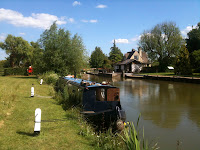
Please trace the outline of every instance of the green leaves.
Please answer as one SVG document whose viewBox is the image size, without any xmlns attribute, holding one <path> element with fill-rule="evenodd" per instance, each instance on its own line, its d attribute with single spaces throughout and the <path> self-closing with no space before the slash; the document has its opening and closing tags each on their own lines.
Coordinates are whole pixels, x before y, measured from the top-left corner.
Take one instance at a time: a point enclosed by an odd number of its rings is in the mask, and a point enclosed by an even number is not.
<svg viewBox="0 0 200 150">
<path fill-rule="evenodd" d="M 95 50 L 92 52 L 90 60 L 90 64 L 92 68 L 102 68 L 104 63 L 104 61 L 106 57 L 104 53 L 102 51 L 100 47 L 95 47 Z"/>
<path fill-rule="evenodd" d="M 178 27 L 176 27 L 176 24 L 172 22 L 163 22 L 165 23 L 158 24 L 152 29 L 148 31 L 144 31 L 144 32 L 141 36 L 141 38 L 139 42 L 139 46 L 146 52 L 147 52 L 149 58 L 153 61 L 159 61 L 162 67 L 161 68 L 165 67 L 168 65 L 173 64 L 174 63 L 170 60 L 174 60 L 170 58 L 175 58 L 175 56 L 177 56 L 180 49 L 183 41 L 180 31 Z M 163 63 L 164 61 L 164 65 Z"/>
<path fill-rule="evenodd" d="M 188 35 L 188 38 L 186 39 L 188 51 L 191 53 L 195 50 L 199 50 L 200 48 L 200 22 L 199 22 L 196 28 L 192 29 L 187 35 Z"/>
<path fill-rule="evenodd" d="M 182 45 L 179 55 L 177 57 L 175 67 L 175 74 L 188 75 L 192 74 L 192 71 L 190 66 L 190 62 L 189 53 L 185 45 Z"/>
<path fill-rule="evenodd" d="M 121 51 L 118 47 L 117 48 L 114 40 L 113 47 L 110 48 L 111 50 L 109 54 L 109 60 L 110 60 L 112 65 L 114 65 L 116 63 L 120 61 L 122 61 L 123 57 L 123 55 Z"/>
<path fill-rule="evenodd" d="M 10 62 L 10 66 L 13 67 L 22 67 L 26 65 L 26 64 L 30 64 L 31 60 L 32 53 L 32 49 L 29 43 L 21 37 L 16 37 L 12 35 L 9 34 L 5 40 L 5 41 L 0 43 L 0 47 L 6 51 L 6 52 L 9 56 L 9 58 L 7 58 Z"/>
<path fill-rule="evenodd" d="M 65 75 L 69 73 L 79 72 L 86 64 L 87 63 L 85 58 L 87 57 L 86 55 L 85 48 L 82 41 L 81 37 L 76 34 L 72 37 L 71 38 L 71 33 L 67 30 L 62 29 L 58 29 L 56 23 L 54 22 L 50 29 L 44 31 L 39 40 L 40 47 L 43 49 L 43 53 L 44 69 L 43 71 L 54 71 L 62 75 Z"/>
</svg>

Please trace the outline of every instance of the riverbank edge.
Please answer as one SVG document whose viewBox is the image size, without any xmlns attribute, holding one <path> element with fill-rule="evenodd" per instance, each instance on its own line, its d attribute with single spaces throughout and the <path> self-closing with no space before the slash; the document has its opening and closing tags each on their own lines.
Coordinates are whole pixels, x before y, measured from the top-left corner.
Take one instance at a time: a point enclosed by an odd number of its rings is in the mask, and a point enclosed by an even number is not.
<svg viewBox="0 0 200 150">
<path fill-rule="evenodd" d="M 200 78 L 194 77 L 186 77 L 176 76 L 172 76 L 156 75 L 145 75 L 135 74 L 129 73 L 125 73 L 124 77 L 126 78 L 139 79 L 155 80 L 168 81 L 178 82 L 189 83 L 200 84 Z M 99 74 L 95 73 L 87 73 L 87 74 L 99 76 L 109 77 L 113 78 L 118 77 L 122 77 L 122 73 L 97 73 Z"/>
<path fill-rule="evenodd" d="M 157 80 L 168 81 L 178 82 L 191 83 L 200 84 L 200 78 L 192 77 L 186 77 L 174 76 L 170 76 L 154 75 L 125 75 L 125 78 L 129 78 L 140 79 Z"/>
</svg>

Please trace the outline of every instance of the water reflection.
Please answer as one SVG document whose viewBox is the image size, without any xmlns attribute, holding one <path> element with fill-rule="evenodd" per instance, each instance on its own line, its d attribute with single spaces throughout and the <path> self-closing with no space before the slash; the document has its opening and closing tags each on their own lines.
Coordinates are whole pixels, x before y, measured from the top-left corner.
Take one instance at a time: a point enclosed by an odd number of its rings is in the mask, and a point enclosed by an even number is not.
<svg viewBox="0 0 200 150">
<path fill-rule="evenodd" d="M 103 80 L 111 82 L 115 86 L 120 87 L 120 96 L 122 107 L 125 109 L 128 121 L 136 121 L 140 113 L 143 114 L 141 118 L 140 123 L 145 129 L 145 138 L 147 137 L 152 140 L 153 139 L 158 142 L 162 150 L 176 149 L 177 147 L 176 143 L 179 139 L 182 143 L 181 150 L 195 149 L 199 149 L 200 145 L 199 141 L 200 137 L 200 92 L 200 85 L 196 84 L 183 83 L 152 80 L 124 79 L 125 80 L 118 79 L 104 78 L 96 76 L 88 76 L 90 80 L 101 82 Z"/>
<path fill-rule="evenodd" d="M 187 118 L 191 120 L 200 128 L 200 92 L 199 94 L 200 89 L 200 85 L 194 84 L 183 83 L 173 82 L 160 81 L 150 80 L 140 80 L 126 79 L 122 80 L 119 78 L 116 79 L 87 75 L 83 78 L 98 82 L 107 81 L 120 88 L 120 97 L 124 108 L 127 112 L 127 120 L 133 120 L 136 116 L 133 114 L 136 112 L 141 113 L 144 120 L 151 120 L 153 124 L 163 128 L 176 128 L 180 123 L 183 118 Z"/>
</svg>

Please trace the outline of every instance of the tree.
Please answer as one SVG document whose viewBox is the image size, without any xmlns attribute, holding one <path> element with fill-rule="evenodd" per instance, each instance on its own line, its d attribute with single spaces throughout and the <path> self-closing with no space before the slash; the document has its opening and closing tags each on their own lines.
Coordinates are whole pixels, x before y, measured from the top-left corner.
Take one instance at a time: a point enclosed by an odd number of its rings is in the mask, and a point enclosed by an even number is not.
<svg viewBox="0 0 200 150">
<path fill-rule="evenodd" d="M 32 49 L 29 43 L 21 37 L 16 37 L 12 35 L 9 34 L 5 40 L 3 44 L 3 42 L 0 42 L 0 47 L 6 51 L 6 55 L 7 54 L 10 56 L 6 59 L 10 61 L 10 66 L 13 67 L 18 67 L 23 66 L 30 65 L 32 54 Z"/>
<path fill-rule="evenodd" d="M 104 63 L 104 61 L 106 57 L 104 53 L 102 51 L 100 47 L 95 47 L 95 49 L 92 53 L 90 59 L 90 64 L 92 68 L 102 68 Z"/>
<path fill-rule="evenodd" d="M 188 75 L 192 74 L 191 65 L 190 67 L 190 62 L 189 53 L 185 45 L 182 45 L 180 51 L 179 55 L 177 57 L 175 67 L 175 71 L 174 69 L 175 74 Z"/>
<path fill-rule="evenodd" d="M 174 58 L 177 56 L 183 42 L 183 40 L 180 31 L 178 27 L 176 27 L 176 24 L 172 22 L 163 22 L 165 23 L 158 24 L 152 29 L 148 31 L 144 31 L 144 32 L 141 36 L 141 38 L 139 42 L 139 46 L 146 52 L 151 60 L 152 61 L 158 61 L 159 63 L 159 71 L 166 71 L 164 70 L 168 67 L 166 66 L 173 64 Z"/>
<path fill-rule="evenodd" d="M 45 65 L 44 66 L 44 71 L 54 71 L 62 75 L 69 73 L 79 72 L 82 67 L 86 64 L 86 55 L 85 48 L 82 41 L 81 37 L 76 34 L 72 37 L 71 38 L 71 34 L 68 30 L 66 31 L 63 29 L 58 29 L 55 21 L 51 26 L 50 29 L 45 30 L 42 34 L 38 42 L 39 42 L 40 46 L 43 50 L 43 60 Z"/>
<path fill-rule="evenodd" d="M 192 29 L 187 35 L 188 35 L 188 38 L 186 40 L 187 44 L 187 48 L 188 48 L 190 54 L 191 64 L 192 68 L 196 70 L 199 70 L 198 73 L 200 70 L 200 69 L 198 61 L 199 61 L 200 53 L 199 54 L 200 46 L 200 22 L 199 22 L 196 28 Z"/>
<path fill-rule="evenodd" d="M 37 73 L 42 72 L 43 72 L 43 70 L 45 66 L 43 59 L 43 54 L 44 52 L 42 48 L 41 50 L 39 43 L 37 42 L 30 42 L 31 46 L 32 46 L 33 52 L 31 63 L 33 65 L 34 71 L 35 72 L 39 72 Z"/>
<path fill-rule="evenodd" d="M 111 52 L 110 50 L 109 56 L 109 60 L 110 60 L 112 65 L 113 65 L 118 62 L 121 61 L 122 61 L 123 57 L 123 55 L 121 51 L 118 47 L 116 47 L 115 41 L 114 39 L 113 47 L 110 48 Z"/>
<path fill-rule="evenodd" d="M 199 50 L 200 48 L 200 22 L 199 22 L 196 28 L 192 29 L 187 35 L 188 35 L 188 38 L 186 39 L 188 51 L 191 53 L 196 50 Z"/>
<path fill-rule="evenodd" d="M 196 50 L 191 53 L 191 57 L 190 57 L 192 61 L 191 60 L 192 64 L 192 69 L 193 67 L 195 72 L 200 72 L 200 49 L 198 50 Z"/>
</svg>

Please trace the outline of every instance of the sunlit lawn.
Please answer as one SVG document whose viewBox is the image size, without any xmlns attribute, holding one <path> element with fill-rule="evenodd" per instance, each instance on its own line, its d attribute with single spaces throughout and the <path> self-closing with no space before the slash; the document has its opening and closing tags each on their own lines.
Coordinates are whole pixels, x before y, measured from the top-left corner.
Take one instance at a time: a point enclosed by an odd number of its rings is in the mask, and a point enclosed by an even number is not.
<svg viewBox="0 0 200 150">
<path fill-rule="evenodd" d="M 25 77 L 21 76 L 15 77 L 2 77 L 1 75 L 0 80 L 0 149 L 11 149 L 15 150 L 20 149 L 24 150 L 35 149 L 39 150 L 40 149 L 50 150 L 61 149 L 94 149 L 89 140 L 79 135 L 80 124 L 75 120 L 71 116 L 70 112 L 65 112 L 59 104 L 58 106 L 54 99 L 41 96 L 50 96 L 53 92 L 52 86 L 44 85 L 39 85 L 38 80 L 34 77 Z M 41 108 L 42 112 L 42 120 L 46 120 L 41 123 L 41 132 L 39 136 L 34 136 L 33 132 L 34 128 L 34 114 L 36 108 Z M 30 91 L 32 84 L 34 84 L 35 92 L 38 96 L 30 99 Z M 56 121 L 52 121 L 56 119 Z"/>
</svg>

